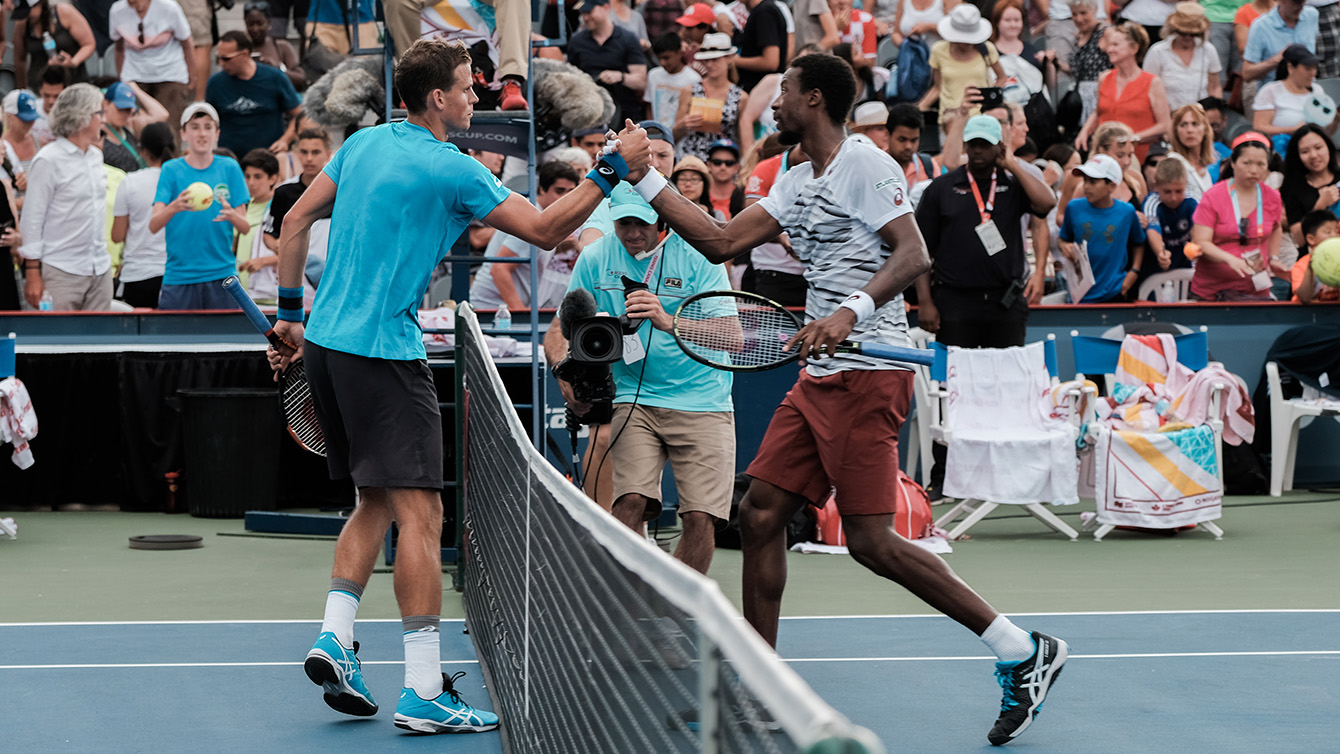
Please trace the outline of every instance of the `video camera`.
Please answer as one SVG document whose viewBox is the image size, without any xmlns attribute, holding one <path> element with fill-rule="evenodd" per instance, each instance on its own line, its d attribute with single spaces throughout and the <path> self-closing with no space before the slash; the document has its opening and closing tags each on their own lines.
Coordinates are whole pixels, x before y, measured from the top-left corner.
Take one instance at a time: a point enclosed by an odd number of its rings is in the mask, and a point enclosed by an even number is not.
<svg viewBox="0 0 1340 754">
<path fill-rule="evenodd" d="M 636 331 L 639 322 L 630 321 L 626 315 L 619 317 L 598 314 L 594 298 L 589 291 L 578 289 L 569 292 L 562 301 L 559 321 L 561 332 L 570 344 L 567 356 L 553 368 L 554 376 L 572 384 L 574 400 L 592 405 L 587 413 L 575 419 L 581 424 L 589 425 L 609 423 L 612 419 L 615 388 L 610 366 L 623 358 L 623 337 Z M 624 277 L 625 293 L 648 287 L 644 284 Z"/>
</svg>

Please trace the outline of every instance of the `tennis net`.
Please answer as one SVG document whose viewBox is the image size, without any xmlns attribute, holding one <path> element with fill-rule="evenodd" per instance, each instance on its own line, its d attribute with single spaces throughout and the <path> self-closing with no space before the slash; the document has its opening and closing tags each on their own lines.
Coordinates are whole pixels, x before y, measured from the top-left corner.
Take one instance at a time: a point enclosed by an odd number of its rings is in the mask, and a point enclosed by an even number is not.
<svg viewBox="0 0 1340 754">
<path fill-rule="evenodd" d="M 670 752 L 777 752 L 879 754 L 883 746 L 870 732 L 852 724 L 823 701 L 744 623 L 713 581 L 690 570 L 595 506 L 531 445 L 487 350 L 474 313 L 465 304 L 457 311 L 458 368 L 465 381 L 465 532 L 463 574 L 468 627 L 500 718 L 504 749 L 512 754 L 636 754 Z"/>
</svg>

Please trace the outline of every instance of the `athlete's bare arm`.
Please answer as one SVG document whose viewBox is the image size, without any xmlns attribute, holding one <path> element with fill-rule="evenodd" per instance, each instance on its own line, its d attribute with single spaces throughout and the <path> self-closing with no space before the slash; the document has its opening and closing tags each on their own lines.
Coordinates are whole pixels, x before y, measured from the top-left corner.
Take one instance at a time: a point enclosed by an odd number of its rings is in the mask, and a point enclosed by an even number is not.
<svg viewBox="0 0 1340 754">
<path fill-rule="evenodd" d="M 661 219 L 711 262 L 721 263 L 734 258 L 774 238 L 783 230 L 779 223 L 758 204 L 751 205 L 727 222 L 721 222 L 709 215 L 697 204 L 685 198 L 671 187 L 665 187 L 651 202 Z"/>
</svg>

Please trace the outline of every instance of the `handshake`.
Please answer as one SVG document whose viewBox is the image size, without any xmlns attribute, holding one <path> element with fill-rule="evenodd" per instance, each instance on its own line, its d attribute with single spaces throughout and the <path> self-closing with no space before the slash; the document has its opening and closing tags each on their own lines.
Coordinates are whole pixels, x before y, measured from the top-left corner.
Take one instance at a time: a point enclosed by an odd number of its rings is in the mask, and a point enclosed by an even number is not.
<svg viewBox="0 0 1340 754">
<path fill-rule="evenodd" d="M 602 167 L 609 164 L 605 158 L 615 155 L 627 165 L 627 174 L 621 179 L 635 184 L 644 176 L 649 168 L 650 150 L 650 141 L 645 130 L 630 120 L 626 120 L 624 129 L 616 134 L 612 129 L 606 135 L 607 141 L 600 154 L 600 160 L 595 170 L 608 179 L 616 176 L 605 176 Z M 611 185 L 616 184 L 619 180 L 611 180 Z"/>
</svg>

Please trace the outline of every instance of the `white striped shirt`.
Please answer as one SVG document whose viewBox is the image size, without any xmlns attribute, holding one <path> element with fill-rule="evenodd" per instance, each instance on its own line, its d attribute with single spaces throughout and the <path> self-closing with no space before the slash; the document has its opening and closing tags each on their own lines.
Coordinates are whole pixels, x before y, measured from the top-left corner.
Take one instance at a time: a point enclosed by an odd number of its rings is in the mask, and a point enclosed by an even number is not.
<svg viewBox="0 0 1340 754">
<path fill-rule="evenodd" d="M 759 203 L 790 235 L 792 247 L 804 265 L 807 283 L 806 320 L 811 321 L 831 315 L 850 294 L 864 287 L 891 253 L 877 232 L 890 221 L 912 212 L 906 178 L 895 160 L 863 139 L 849 137 L 843 142 L 823 175 L 816 177 L 809 162 L 785 173 Z M 900 346 L 910 345 L 905 307 L 900 293 L 853 329 L 849 340 Z M 846 370 L 882 370 L 902 368 L 892 362 L 864 356 L 840 354 L 834 358 L 808 362 L 809 373 L 817 378 Z"/>
</svg>

